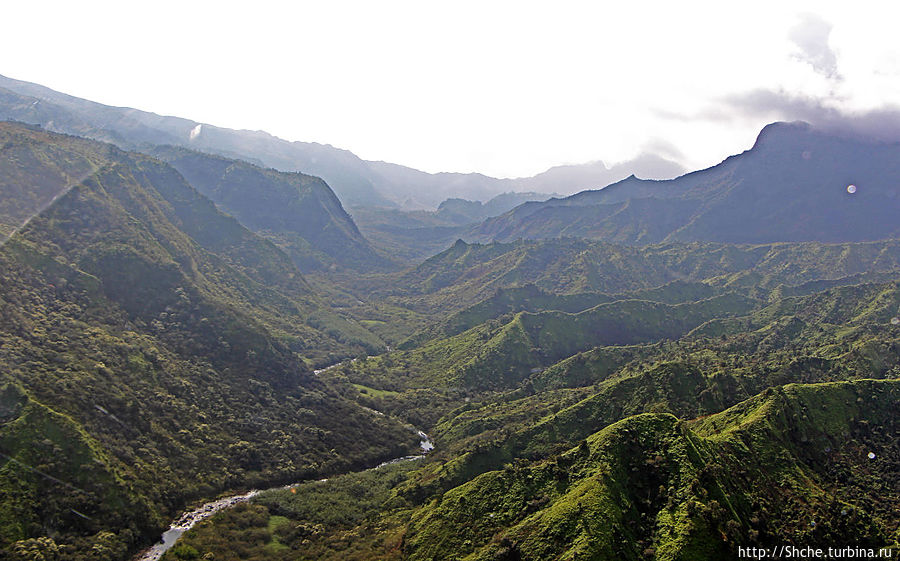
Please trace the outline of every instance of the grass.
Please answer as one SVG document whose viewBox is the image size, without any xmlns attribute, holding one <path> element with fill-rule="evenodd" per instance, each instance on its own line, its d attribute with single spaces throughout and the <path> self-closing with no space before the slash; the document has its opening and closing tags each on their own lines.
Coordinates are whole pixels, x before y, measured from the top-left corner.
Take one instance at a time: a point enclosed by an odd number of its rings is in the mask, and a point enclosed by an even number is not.
<svg viewBox="0 0 900 561">
<path fill-rule="evenodd" d="M 379 398 L 386 397 L 396 396 L 400 395 L 400 392 L 385 390 L 378 389 L 367 386 L 360 384 L 355 383 L 351 385 L 353 385 L 360 393 L 365 394 L 371 397 Z"/>
<path fill-rule="evenodd" d="M 290 519 L 286 517 L 278 515 L 273 515 L 268 518 L 267 530 L 271 536 L 270 541 L 266 544 L 266 548 L 275 551 L 289 550 L 291 548 L 280 541 L 276 531 L 278 528 L 286 524 L 290 523 Z"/>
</svg>

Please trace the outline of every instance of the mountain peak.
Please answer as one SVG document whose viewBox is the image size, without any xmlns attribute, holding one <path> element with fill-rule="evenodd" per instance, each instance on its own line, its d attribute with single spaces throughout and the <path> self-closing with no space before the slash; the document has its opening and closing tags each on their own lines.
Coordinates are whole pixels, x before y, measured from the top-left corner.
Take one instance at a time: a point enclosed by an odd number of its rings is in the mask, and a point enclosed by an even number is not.
<svg viewBox="0 0 900 561">
<path fill-rule="evenodd" d="M 900 144 L 887 143 L 871 136 L 859 137 L 825 127 L 816 127 L 804 122 L 780 122 L 765 126 L 752 149 L 727 159 L 719 165 L 670 180 L 642 180 L 633 175 L 601 190 L 581 192 L 565 199 L 534 204 L 481 224 L 470 239 L 476 241 L 503 240 L 579 236 L 620 243 L 645 244 L 678 241 L 713 241 L 727 243 L 763 243 L 813 240 L 830 243 L 882 239 L 898 235 L 896 216 L 900 210 L 895 181 Z"/>
<path fill-rule="evenodd" d="M 760 132 L 751 150 L 755 150 L 762 147 L 774 144 L 778 144 L 780 139 L 792 139 L 803 133 L 808 133 L 813 129 L 812 125 L 804 121 L 794 121 L 788 122 L 781 121 L 767 124 Z"/>
</svg>

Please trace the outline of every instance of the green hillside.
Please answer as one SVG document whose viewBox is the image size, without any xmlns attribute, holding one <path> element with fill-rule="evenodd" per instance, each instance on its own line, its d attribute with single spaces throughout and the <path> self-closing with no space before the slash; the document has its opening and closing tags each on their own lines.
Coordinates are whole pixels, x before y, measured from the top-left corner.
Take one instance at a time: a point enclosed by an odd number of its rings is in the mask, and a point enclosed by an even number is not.
<svg viewBox="0 0 900 561">
<path fill-rule="evenodd" d="M 586 292 L 613 294 L 653 289 L 677 281 L 706 284 L 717 288 L 746 290 L 752 295 L 764 295 L 782 285 L 793 286 L 815 281 L 836 280 L 862 274 L 895 273 L 900 269 L 900 243 L 896 240 L 862 243 L 825 244 L 816 242 L 756 245 L 740 245 L 701 243 L 678 243 L 633 247 L 579 239 L 559 239 L 508 243 L 469 244 L 459 241 L 452 247 L 404 273 L 382 292 L 393 301 L 426 312 L 458 312 L 493 296 L 497 289 L 532 284 L 552 294 L 574 294 Z"/>
<path fill-rule="evenodd" d="M 674 305 L 638 300 L 621 300 L 599 305 L 575 314 L 556 311 L 519 312 L 507 321 L 491 320 L 457 335 L 429 342 L 418 348 L 370 358 L 344 366 L 336 371 L 355 383 L 391 390 L 426 388 L 458 387 L 474 391 L 515 387 L 531 374 L 573 354 L 596 347 L 654 342 L 681 337 L 709 320 L 746 314 L 756 305 L 755 301 L 732 293 L 706 300 Z"/>
<path fill-rule="evenodd" d="M 152 304 L 140 291 L 156 291 L 169 300 L 185 274 L 199 289 L 264 322 L 290 349 L 317 362 L 333 361 L 335 356 L 382 349 L 381 341 L 358 324 L 343 319 L 321 304 L 291 261 L 276 246 L 256 236 L 232 218 L 219 212 L 210 200 L 196 193 L 174 169 L 154 159 L 120 151 L 112 147 L 74 137 L 54 135 L 8 123 L 0 125 L 0 139 L 16 149 L 8 151 L 0 167 L 18 171 L 3 178 L 0 189 L 9 198 L 16 198 L 21 185 L 34 183 L 45 177 L 53 178 L 56 189 L 52 195 L 66 200 L 35 218 L 24 237 L 41 241 L 61 254 L 55 256 L 92 273 L 92 267 L 105 267 L 108 271 L 125 272 L 124 263 L 134 263 L 129 276 L 108 281 L 107 290 L 120 287 L 120 296 L 140 305 L 156 305 L 161 313 L 170 302 Z M 145 277 L 138 271 L 150 261 L 164 264 L 168 273 L 154 273 L 157 277 Z M 83 169 L 94 170 L 74 185 L 63 181 Z"/>
<path fill-rule="evenodd" d="M 325 309 L 285 254 L 220 212 L 164 163 L 93 142 L 5 124 L 0 127 L 6 143 L 25 146 L 35 161 L 55 161 L 46 175 L 59 174 L 60 162 L 74 161 L 91 170 L 0 247 L 0 445 L 2 544 L 9 552 L 59 546 L 68 560 L 93 550 L 115 560 L 152 541 L 186 503 L 231 489 L 360 468 L 407 451 L 416 439 L 398 422 L 363 409 L 314 376 L 303 360 L 349 354 L 379 343 L 370 333 Z M 67 155 L 67 159 L 48 158 L 47 153 Z"/>
<path fill-rule="evenodd" d="M 431 433 L 450 459 L 433 478 L 443 486 L 457 484 L 487 469 L 496 469 L 515 458 L 545 455 L 561 445 L 574 445 L 579 439 L 626 416 L 644 412 L 663 411 L 687 418 L 718 412 L 769 387 L 792 382 L 817 382 L 852 379 L 861 376 L 893 379 L 899 375 L 900 348 L 898 327 L 890 321 L 900 308 L 900 291 L 895 283 L 840 288 L 761 309 L 747 316 L 723 322 L 731 324 L 729 332 L 718 329 L 712 335 L 707 325 L 678 340 L 660 344 L 595 348 L 575 355 L 529 375 L 520 389 L 465 405 L 447 414 Z"/>
<path fill-rule="evenodd" d="M 506 559 L 588 558 L 735 559 L 738 544 L 776 545 L 787 535 L 797 542 L 842 547 L 848 542 L 873 548 L 896 544 L 898 482 L 894 471 L 898 457 L 896 401 L 900 390 L 896 382 L 861 381 L 852 383 L 786 387 L 770 391 L 726 411 L 694 423 L 682 423 L 672 415 L 646 414 L 624 419 L 587 438 L 581 445 L 549 460 L 488 473 L 444 494 L 440 501 L 423 507 L 407 530 L 404 554 L 408 559 L 429 559 L 453 550 L 455 558 Z"/>
<path fill-rule="evenodd" d="M 852 382 L 784 386 L 770 389 L 720 413 L 685 422 L 670 414 L 648 413 L 627 417 L 588 436 L 570 449 L 529 461 L 519 460 L 415 504 L 381 491 L 375 511 L 370 505 L 357 519 L 336 518 L 334 510 L 314 508 L 322 501 L 312 488 L 265 494 L 245 509 L 216 517 L 188 534 L 183 545 L 198 555 L 211 554 L 217 559 L 405 559 L 735 559 L 740 547 L 778 547 L 788 535 L 794 544 L 814 543 L 816 547 L 898 547 L 896 502 L 900 497 L 896 404 L 900 391 L 897 381 L 860 380 Z M 395 473 L 375 480 L 402 488 L 403 474 Z M 351 478 L 337 478 L 332 493 L 358 483 Z M 230 540 L 227 545 L 216 540 L 227 529 Z M 341 507 L 356 512 L 352 504 Z"/>
<path fill-rule="evenodd" d="M 195 189 L 212 200 L 219 208 L 235 217 L 246 227 L 274 243 L 286 252 L 301 271 L 317 270 L 337 265 L 356 270 L 376 271 L 390 267 L 389 260 L 377 254 L 360 232 L 329 187 L 319 178 L 299 173 L 287 173 L 258 167 L 245 162 L 169 146 L 164 146 L 147 151 L 153 156 L 167 162 L 184 176 Z"/>
</svg>

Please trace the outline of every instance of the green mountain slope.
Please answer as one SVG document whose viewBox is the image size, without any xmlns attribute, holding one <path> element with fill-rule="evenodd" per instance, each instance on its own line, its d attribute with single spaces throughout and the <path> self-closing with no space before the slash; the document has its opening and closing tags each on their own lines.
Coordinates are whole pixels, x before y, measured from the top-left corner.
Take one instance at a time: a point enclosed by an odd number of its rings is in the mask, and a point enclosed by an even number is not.
<svg viewBox="0 0 900 561">
<path fill-rule="evenodd" d="M 8 128 L 0 129 L 0 153 L 5 165 L 0 168 L 0 184 L 4 185 L 3 196 L 0 200 L 0 239 L 5 239 L 34 215 L 52 202 L 54 198 L 85 177 L 95 172 L 97 168 L 90 156 L 77 155 L 48 146 L 37 151 L 27 144 L 19 141 L 24 137 L 14 138 L 8 134 Z M 108 149 L 100 144 L 96 144 L 96 151 L 102 154 Z"/>
<path fill-rule="evenodd" d="M 835 244 L 803 243 L 751 245 L 680 243 L 635 247 L 586 240 L 560 239 L 508 243 L 469 244 L 459 241 L 452 247 L 403 274 L 385 294 L 404 305 L 426 312 L 457 312 L 493 296 L 497 289 L 532 284 L 550 293 L 568 295 L 586 292 L 613 294 L 652 289 L 677 281 L 707 284 L 714 288 L 747 290 L 764 296 L 781 285 L 792 286 L 817 281 L 835 280 L 861 274 L 894 273 L 900 269 L 900 242 L 891 239 L 879 242 Z"/>
<path fill-rule="evenodd" d="M 389 264 L 388 260 L 378 255 L 359 231 L 334 194 L 320 178 L 297 173 L 286 173 L 262 168 L 240 161 L 169 146 L 147 150 L 151 155 L 172 165 L 200 192 L 214 201 L 219 208 L 235 216 L 243 225 L 274 243 L 284 250 L 302 271 L 320 269 L 336 265 L 357 270 L 373 271 L 386 268 Z"/>
<path fill-rule="evenodd" d="M 711 284 L 674 283 L 640 292 L 644 296 L 682 304 L 617 299 L 573 314 L 547 310 L 515 313 L 510 321 L 491 319 L 462 334 L 328 371 L 328 375 L 357 384 L 346 395 L 381 410 L 396 410 L 428 427 L 438 447 L 418 469 L 380 482 L 393 490 L 372 503 L 335 505 L 337 512 L 364 513 L 352 520 L 338 514 L 321 516 L 313 505 L 323 502 L 302 492 L 270 496 L 229 516 L 224 527 L 214 520 L 188 537 L 185 546 L 233 560 L 232 547 L 222 549 L 222 536 L 239 545 L 242 558 L 301 559 L 507 559 L 586 558 L 732 559 L 738 546 L 772 546 L 783 543 L 786 536 L 825 545 L 884 546 L 896 542 L 897 453 L 896 409 L 900 327 L 892 320 L 900 314 L 900 289 L 895 282 L 859 284 L 877 259 L 853 260 L 852 255 L 885 255 L 875 244 L 801 245 L 754 248 L 717 247 L 732 259 L 711 269 L 732 268 Z M 527 287 L 502 292 L 472 311 L 507 314 L 508 305 L 569 305 L 578 302 Z M 597 347 L 570 356 L 546 368 L 530 368 L 522 361 L 519 379 L 503 379 L 504 368 L 557 347 L 564 356 L 595 333 Z M 433 386 L 454 382 L 466 359 L 491 347 L 498 350 L 493 359 L 472 362 L 475 388 L 442 394 Z M 759 297 L 752 309 L 732 310 L 723 305 L 742 302 L 726 294 L 694 300 L 731 282 L 744 282 Z M 650 343 L 602 339 L 679 325 L 680 317 L 700 326 Z M 860 273 L 823 281 L 810 280 L 827 267 L 794 268 L 830 255 L 843 274 L 858 266 Z M 477 388 L 480 375 L 507 383 L 501 391 Z M 701 259 L 675 252 L 683 264 Z M 611 316 L 615 330 L 598 329 Z M 881 462 L 873 473 L 869 451 Z M 720 254 L 699 262 L 722 263 Z M 860 378 L 895 378 L 880 383 Z M 421 383 L 429 390 L 404 388 Z M 804 283 L 784 286 L 785 279 Z"/>
<path fill-rule="evenodd" d="M 178 268 L 208 293 L 220 295 L 249 315 L 262 320 L 295 351 L 316 361 L 333 360 L 332 353 L 350 354 L 383 347 L 379 339 L 360 326 L 339 317 L 321 304 L 290 260 L 276 247 L 254 235 L 235 220 L 219 212 L 209 200 L 195 192 L 174 169 L 148 157 L 127 154 L 112 147 L 73 137 L 50 134 L 7 123 L 0 125 L 0 139 L 16 149 L 0 167 L 16 172 L 0 185 L 3 193 L 12 199 L 22 187 L 54 173 L 55 197 L 68 197 L 64 210 L 51 209 L 34 220 L 44 226 L 30 229 L 60 251 L 73 251 L 71 262 L 104 260 L 110 271 L 117 270 L 115 262 L 157 260 Z M 117 279 L 123 297 L 143 306 L 148 300 L 139 292 L 144 289 L 161 293 L 179 283 L 177 271 L 167 278 L 142 278 L 136 264 L 130 277 Z M 73 173 L 61 162 L 76 161 L 75 172 L 88 165 L 94 172 L 73 186 L 64 180 Z M 66 240 L 62 243 L 46 239 L 53 236 Z"/>
<path fill-rule="evenodd" d="M 378 495 L 365 493 L 358 508 L 352 502 L 331 511 L 315 486 L 265 494 L 248 507 L 220 515 L 186 535 L 183 551 L 225 559 L 343 559 L 347 560 L 392 559 L 542 560 L 547 559 L 738 559 L 738 547 L 774 548 L 786 545 L 845 548 L 898 548 L 896 501 L 900 496 L 897 400 L 900 390 L 898 381 L 860 380 L 850 382 L 790 385 L 770 389 L 717 414 L 686 422 L 666 413 L 647 413 L 623 418 L 588 436 L 575 447 L 530 461 L 518 460 L 414 504 L 402 500 L 404 473 L 392 472 L 368 474 L 369 486 L 377 485 Z M 343 495 L 361 483 L 357 478 L 337 478 L 329 491 Z M 382 488 L 394 486 L 393 496 Z"/>
<path fill-rule="evenodd" d="M 23 551 L 52 539 L 71 559 L 94 549 L 108 559 L 119 559 L 134 548 L 149 543 L 186 502 L 236 488 L 268 482 L 290 480 L 364 466 L 406 451 L 415 439 L 403 425 L 360 408 L 314 376 L 301 358 L 325 352 L 348 354 L 364 348 L 371 334 L 325 310 L 285 254 L 222 214 L 167 164 L 90 141 L 4 124 L 0 128 L 5 143 L 26 146 L 34 161 L 54 162 L 45 170 L 28 165 L 37 176 L 62 175 L 60 162 L 76 161 L 81 169 L 92 169 L 0 247 L 0 468 L 5 475 L 0 503 L 3 548 Z M 15 162 L 3 161 L 0 168 L 15 167 Z"/>
<path fill-rule="evenodd" d="M 520 312 L 506 322 L 490 321 L 454 336 L 429 342 L 418 348 L 372 358 L 345 366 L 340 371 L 357 383 L 386 389 L 458 387 L 474 390 L 509 388 L 515 387 L 531 374 L 564 358 L 595 347 L 644 343 L 677 338 L 713 319 L 747 314 L 757 305 L 756 301 L 734 294 L 727 294 L 706 300 L 675 305 L 638 300 L 616 300 L 573 314 L 555 311 L 544 311 L 536 313 Z"/>
<path fill-rule="evenodd" d="M 815 382 L 850 379 L 858 376 L 897 377 L 900 357 L 895 320 L 900 314 L 900 293 L 895 283 L 836 286 L 814 294 L 787 297 L 770 294 L 771 299 L 753 302 L 727 295 L 676 305 L 630 300 L 614 301 L 573 315 L 556 312 L 519 313 L 507 324 L 493 320 L 454 337 L 432 341 L 419 348 L 354 363 L 334 372 L 367 390 L 358 397 L 371 406 L 412 416 L 424 428 L 434 424 L 432 435 L 451 460 L 425 484 L 454 485 L 520 457 L 548 454 L 628 415 L 649 411 L 668 411 L 687 418 L 719 411 L 770 386 L 794 382 Z M 433 396 L 441 386 L 450 398 L 442 403 Z M 673 294 L 689 292 L 683 284 Z M 416 404 L 429 403 L 427 413 Z M 423 397 L 424 387 L 433 393 Z"/>
<path fill-rule="evenodd" d="M 488 473 L 448 493 L 413 519 L 405 539 L 407 559 L 427 559 L 449 553 L 473 559 L 545 559 L 560 556 L 629 559 L 734 559 L 740 544 L 776 545 L 788 535 L 797 542 L 842 547 L 849 543 L 879 548 L 897 541 L 895 502 L 900 492 L 895 470 L 898 455 L 896 401 L 900 388 L 896 382 L 861 381 L 850 383 L 786 387 L 759 396 L 722 413 L 688 425 L 669 415 L 647 414 L 622 420 L 589 437 L 582 445 L 547 461 Z M 879 491 L 870 490 L 875 481 Z"/>
</svg>

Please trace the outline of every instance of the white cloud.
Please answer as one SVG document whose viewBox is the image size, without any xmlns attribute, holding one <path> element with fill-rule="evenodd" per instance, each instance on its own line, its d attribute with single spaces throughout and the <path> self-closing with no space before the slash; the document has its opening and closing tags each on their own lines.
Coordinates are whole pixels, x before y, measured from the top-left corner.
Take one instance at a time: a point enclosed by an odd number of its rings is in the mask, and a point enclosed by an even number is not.
<svg viewBox="0 0 900 561">
<path fill-rule="evenodd" d="M 791 28 L 789 38 L 797 46 L 798 51 L 794 56 L 799 60 L 808 64 L 817 72 L 831 79 L 839 80 L 836 54 L 830 47 L 828 43 L 833 25 L 817 15 L 808 13 L 801 16 L 801 21 Z"/>
<path fill-rule="evenodd" d="M 501 176 L 527 176 L 559 163 L 598 160 L 625 161 L 639 154 L 656 138 L 676 148 L 685 167 L 707 166 L 751 145 L 760 127 L 776 113 L 757 103 L 758 113 L 720 101 L 758 92 L 785 92 L 784 102 L 808 98 L 845 112 L 873 110 L 900 100 L 900 49 L 894 28 L 899 9 L 888 3 L 780 2 L 769 0 L 748 4 L 709 1 L 617 3 L 563 1 L 552 4 L 523 1 L 424 3 L 419 1 L 290 3 L 261 0 L 252 4 L 160 1 L 152 4 L 97 2 L 16 3 L 5 7 L 0 47 L 6 54 L 0 73 L 112 105 L 129 106 L 233 128 L 263 129 L 287 139 L 327 143 L 354 151 L 363 158 L 398 162 L 430 171 L 478 171 Z M 41 42 L 34 41 L 35 22 L 41 22 Z M 720 111 L 720 119 L 693 118 Z M 166 37 L 187 37 L 189 42 L 168 41 Z"/>
</svg>

